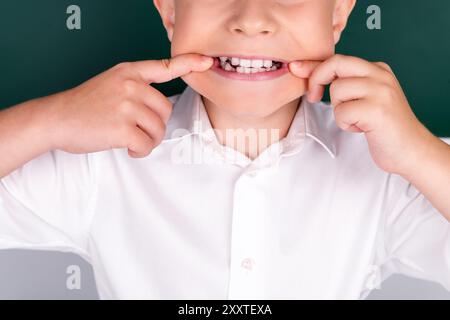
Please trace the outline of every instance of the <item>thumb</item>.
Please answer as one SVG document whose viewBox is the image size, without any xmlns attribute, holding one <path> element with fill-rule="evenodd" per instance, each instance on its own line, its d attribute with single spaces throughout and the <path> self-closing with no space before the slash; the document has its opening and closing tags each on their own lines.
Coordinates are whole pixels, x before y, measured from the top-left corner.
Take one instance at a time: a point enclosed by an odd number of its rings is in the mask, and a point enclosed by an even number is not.
<svg viewBox="0 0 450 320">
<path fill-rule="evenodd" d="M 305 60 L 303 61 L 294 61 L 290 63 L 289 64 L 289 69 L 291 73 L 295 76 L 299 78 L 305 79 L 309 78 L 317 66 L 321 64 L 323 62 L 321 61 L 311 61 Z"/>
<path fill-rule="evenodd" d="M 167 82 L 179 77 L 186 75 L 192 72 L 202 72 L 211 68 L 214 63 L 214 58 L 194 53 L 189 53 L 176 56 L 168 59 L 156 60 L 138 61 L 132 63 L 137 72 L 141 75 L 142 79 L 148 83 L 158 83 Z"/>
</svg>

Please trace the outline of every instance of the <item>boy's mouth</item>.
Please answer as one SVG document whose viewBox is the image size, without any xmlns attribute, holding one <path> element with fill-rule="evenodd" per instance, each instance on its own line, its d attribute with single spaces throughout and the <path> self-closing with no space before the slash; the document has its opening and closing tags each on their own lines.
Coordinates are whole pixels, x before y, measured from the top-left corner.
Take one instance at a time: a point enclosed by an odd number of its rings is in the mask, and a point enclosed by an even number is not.
<svg viewBox="0 0 450 320">
<path fill-rule="evenodd" d="M 224 70 L 230 72 L 235 72 L 243 74 L 249 74 L 267 72 L 279 70 L 283 67 L 283 62 L 274 60 L 266 59 L 247 59 L 236 57 L 227 57 L 223 56 L 221 57 L 216 57 L 219 67 Z"/>
<path fill-rule="evenodd" d="M 240 56 L 236 55 L 230 56 L 221 55 L 214 57 L 215 61 L 213 69 L 215 72 L 224 77 L 235 80 L 255 81 L 266 80 L 271 80 L 279 77 L 287 73 L 288 73 L 288 62 L 281 60 L 272 60 L 274 58 L 257 56 Z"/>
</svg>

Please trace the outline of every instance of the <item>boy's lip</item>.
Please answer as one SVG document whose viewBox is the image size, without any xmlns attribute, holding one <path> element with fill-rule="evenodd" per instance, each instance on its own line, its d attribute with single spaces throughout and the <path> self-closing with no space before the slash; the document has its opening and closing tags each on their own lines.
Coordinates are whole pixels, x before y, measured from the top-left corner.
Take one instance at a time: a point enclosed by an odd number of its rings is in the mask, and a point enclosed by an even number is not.
<svg viewBox="0 0 450 320">
<path fill-rule="evenodd" d="M 267 56 L 253 55 L 231 54 L 220 54 L 216 56 L 210 56 L 214 58 L 214 64 L 212 68 L 213 71 L 224 77 L 235 80 L 256 81 L 267 80 L 271 80 L 279 77 L 287 73 L 288 73 L 288 62 L 285 60 Z M 257 73 L 245 74 L 234 72 L 230 72 L 226 71 L 220 67 L 219 57 L 233 57 L 242 59 L 257 60 L 270 60 L 274 61 L 281 62 L 282 66 L 278 70 L 267 72 Z"/>
</svg>

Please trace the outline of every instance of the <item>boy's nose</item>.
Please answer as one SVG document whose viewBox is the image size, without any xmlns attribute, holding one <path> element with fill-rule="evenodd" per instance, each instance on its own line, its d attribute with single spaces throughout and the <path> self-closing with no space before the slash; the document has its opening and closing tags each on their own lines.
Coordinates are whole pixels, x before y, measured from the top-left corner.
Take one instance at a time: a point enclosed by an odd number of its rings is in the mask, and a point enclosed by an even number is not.
<svg viewBox="0 0 450 320">
<path fill-rule="evenodd" d="M 240 0 L 234 7 L 234 14 L 232 19 L 230 19 L 229 25 L 229 29 L 232 33 L 246 35 L 246 36 L 269 35 L 275 32 L 275 22 L 272 20 L 270 6 L 271 1 L 267 0 Z"/>
</svg>

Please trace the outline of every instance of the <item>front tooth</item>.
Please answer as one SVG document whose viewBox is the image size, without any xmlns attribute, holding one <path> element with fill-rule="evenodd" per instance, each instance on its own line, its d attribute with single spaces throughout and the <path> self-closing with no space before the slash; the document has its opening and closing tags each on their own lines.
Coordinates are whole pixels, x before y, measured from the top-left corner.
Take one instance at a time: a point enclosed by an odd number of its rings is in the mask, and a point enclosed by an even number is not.
<svg viewBox="0 0 450 320">
<path fill-rule="evenodd" d="M 262 60 L 252 60 L 251 63 L 251 67 L 255 68 L 259 68 L 263 66 L 264 65 L 264 61 Z"/>
<path fill-rule="evenodd" d="M 252 61 L 250 60 L 244 59 L 240 59 L 240 64 L 241 66 L 246 68 L 250 68 L 252 64 Z"/>
<path fill-rule="evenodd" d="M 272 67 L 273 61 L 271 60 L 264 60 L 263 64 L 264 66 L 264 67 L 268 68 Z"/>
<path fill-rule="evenodd" d="M 236 66 L 240 65 L 240 59 L 238 58 L 233 57 L 231 60 L 232 65 L 235 65 Z"/>
<path fill-rule="evenodd" d="M 246 74 L 250 74 L 251 72 L 251 68 L 244 67 L 244 71 Z"/>
</svg>

